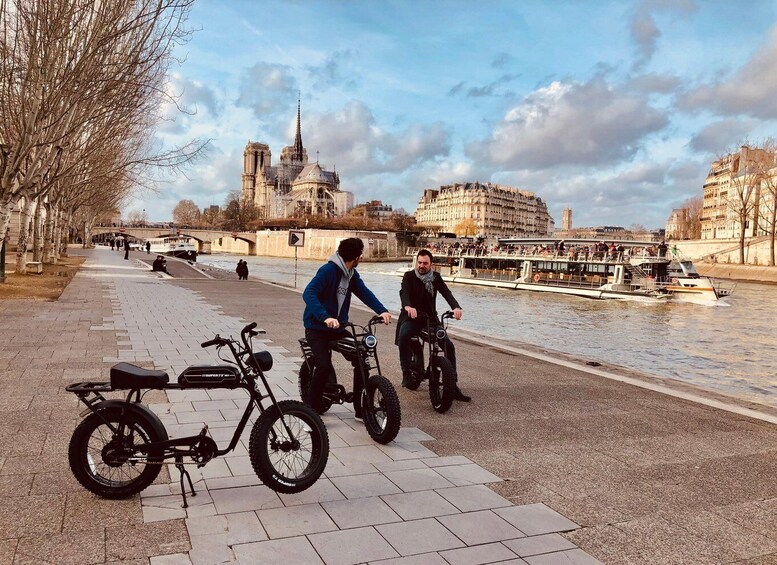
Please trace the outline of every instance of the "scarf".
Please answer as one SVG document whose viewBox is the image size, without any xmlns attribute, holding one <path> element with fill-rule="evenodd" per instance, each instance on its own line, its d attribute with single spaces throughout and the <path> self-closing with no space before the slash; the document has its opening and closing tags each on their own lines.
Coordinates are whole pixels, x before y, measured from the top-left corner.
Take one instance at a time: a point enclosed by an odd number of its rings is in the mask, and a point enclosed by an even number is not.
<svg viewBox="0 0 777 565">
<path fill-rule="evenodd" d="M 434 296 L 434 289 L 433 284 L 434 276 L 434 272 L 435 271 L 431 270 L 427 273 L 423 275 L 420 274 L 417 269 L 414 269 L 414 272 L 417 278 L 421 280 L 424 284 L 426 289 L 430 295 Z"/>
<path fill-rule="evenodd" d="M 341 311 L 347 294 L 351 278 L 352 278 L 354 270 L 348 270 L 340 254 L 336 252 L 329 259 L 329 261 L 337 265 L 342 273 L 342 276 L 340 277 L 337 291 L 338 307 L 338 318 Z"/>
</svg>

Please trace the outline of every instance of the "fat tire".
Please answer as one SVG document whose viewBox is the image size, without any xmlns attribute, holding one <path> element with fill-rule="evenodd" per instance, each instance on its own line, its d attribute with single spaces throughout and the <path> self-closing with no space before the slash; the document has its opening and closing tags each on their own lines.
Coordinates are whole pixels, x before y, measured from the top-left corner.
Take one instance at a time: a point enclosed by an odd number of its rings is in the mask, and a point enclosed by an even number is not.
<svg viewBox="0 0 777 565">
<path fill-rule="evenodd" d="M 309 398 L 309 394 L 312 378 L 312 370 L 315 365 L 313 357 L 308 357 L 303 362 L 299 371 L 298 384 L 301 401 L 311 407 L 313 406 Z M 317 410 L 318 414 L 323 414 L 329 410 L 332 405 L 332 401 L 322 397 L 321 404 Z"/>
<path fill-rule="evenodd" d="M 405 387 L 414 391 L 418 389 L 423 380 L 424 364 L 424 351 L 423 346 L 419 343 L 411 340 L 410 345 L 410 350 L 411 354 L 410 363 L 411 368 L 407 378 L 406 381 Z"/>
<path fill-rule="evenodd" d="M 100 435 L 107 442 L 113 435 L 105 420 L 114 424 L 122 423 L 130 428 L 135 436 L 133 445 L 168 440 L 167 433 L 162 437 L 150 420 L 134 412 L 117 408 L 108 408 L 90 415 L 81 422 L 74 431 L 69 444 L 68 455 L 70 468 L 78 482 L 92 493 L 107 499 L 123 499 L 139 493 L 152 483 L 160 473 L 163 460 L 160 452 L 148 453 L 149 462 L 134 479 L 114 483 L 110 478 L 100 475 L 96 468 L 100 465 L 106 465 L 106 469 L 118 469 L 121 467 L 111 467 L 102 461 L 102 453 L 92 452 L 92 463 L 89 462 L 89 451 L 90 439 L 99 428 L 104 428 Z M 126 466 L 128 470 L 136 466 L 126 463 L 122 467 Z"/>
<path fill-rule="evenodd" d="M 367 382 L 367 387 L 363 392 L 361 408 L 364 424 L 371 438 L 378 443 L 386 444 L 394 440 L 399 432 L 401 425 L 401 410 L 399 398 L 394 387 L 388 379 L 380 375 L 372 375 Z M 383 412 L 385 419 L 384 423 L 379 422 L 377 416 L 377 410 Z M 374 402 L 379 392 L 380 398 L 377 409 Z"/>
<path fill-rule="evenodd" d="M 433 408 L 439 413 L 444 413 L 449 410 L 453 402 L 455 396 L 456 380 L 452 365 L 448 359 L 442 356 L 438 356 L 433 361 L 430 372 L 429 389 L 430 400 Z"/>
<path fill-rule="evenodd" d="M 329 452 L 329 442 L 327 430 L 319 415 L 309 405 L 293 400 L 285 400 L 267 408 L 257 420 L 251 431 L 249 445 L 249 455 L 253 469 L 265 485 L 277 492 L 291 494 L 303 491 L 313 485 L 323 473 L 327 463 Z M 272 429 L 278 425 L 285 434 L 281 419 L 282 415 L 286 417 L 290 416 L 300 420 L 310 429 L 310 441 L 311 457 L 301 475 L 296 477 L 287 476 L 273 464 L 270 457 L 271 453 L 270 439 Z M 279 451 L 273 451 L 276 455 Z"/>
</svg>

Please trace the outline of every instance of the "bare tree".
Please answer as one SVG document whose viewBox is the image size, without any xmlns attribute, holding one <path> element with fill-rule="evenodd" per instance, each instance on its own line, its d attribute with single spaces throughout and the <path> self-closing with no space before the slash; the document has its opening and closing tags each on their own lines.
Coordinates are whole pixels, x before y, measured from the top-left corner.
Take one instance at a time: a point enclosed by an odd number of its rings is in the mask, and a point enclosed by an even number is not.
<svg viewBox="0 0 777 565">
<path fill-rule="evenodd" d="M 678 233 L 680 239 L 701 239 L 701 216 L 703 208 L 703 196 L 699 195 L 690 198 L 683 202 L 681 208 L 685 213 L 679 218 Z"/>
<path fill-rule="evenodd" d="M 81 188 L 100 179 L 117 178 L 139 184 L 150 181 L 143 173 L 150 165 L 175 169 L 189 162 L 203 148 L 200 142 L 166 151 L 154 144 L 152 134 L 161 117 L 159 111 L 161 101 L 177 102 L 163 90 L 173 47 L 189 37 L 183 25 L 193 0 L 49 0 L 40 3 L 23 0 L 0 0 L 0 245 L 4 239 L 12 208 L 23 198 L 22 229 L 17 255 L 17 269 L 23 273 L 27 249 L 26 237 L 35 199 L 47 203 L 56 238 L 81 202 L 73 197 L 65 207 L 65 197 L 48 198 L 53 191 L 64 191 L 71 185 Z M 105 191 L 129 191 L 132 185 L 122 181 L 121 187 L 102 185 Z"/>
<path fill-rule="evenodd" d="M 205 226 L 213 228 L 214 227 L 218 227 L 222 224 L 221 214 L 221 210 L 216 207 L 208 207 L 202 212 L 201 217 L 201 223 Z"/>
<path fill-rule="evenodd" d="M 222 215 L 224 222 L 224 229 L 235 231 L 244 231 L 248 229 L 250 223 L 258 219 L 258 210 L 252 203 L 242 199 L 240 191 L 231 191 L 227 197 Z"/>
<path fill-rule="evenodd" d="M 764 161 L 761 185 L 761 200 L 758 208 L 760 224 L 768 235 L 770 244 L 769 265 L 775 266 L 775 241 L 777 233 L 777 166 L 777 142 L 772 138 L 768 138 L 763 142 L 762 147 L 769 158 Z"/>
<path fill-rule="evenodd" d="M 740 258 L 740 264 L 745 264 L 745 241 L 748 229 L 751 229 L 750 222 L 758 222 L 758 206 L 760 198 L 760 188 L 764 175 L 764 162 L 768 158 L 763 150 L 746 145 L 742 145 L 740 152 L 732 154 L 730 169 L 731 177 L 727 197 L 727 207 L 734 217 L 738 231 Z M 752 230 L 755 234 L 755 225 Z"/>
<path fill-rule="evenodd" d="M 133 210 L 128 213 L 126 221 L 128 225 L 138 227 L 142 227 L 148 223 L 148 216 L 144 208 L 143 210 Z"/>
<path fill-rule="evenodd" d="M 172 212 L 173 220 L 177 226 L 197 226 L 199 225 L 201 213 L 199 207 L 191 200 L 185 199 L 178 202 Z"/>
</svg>

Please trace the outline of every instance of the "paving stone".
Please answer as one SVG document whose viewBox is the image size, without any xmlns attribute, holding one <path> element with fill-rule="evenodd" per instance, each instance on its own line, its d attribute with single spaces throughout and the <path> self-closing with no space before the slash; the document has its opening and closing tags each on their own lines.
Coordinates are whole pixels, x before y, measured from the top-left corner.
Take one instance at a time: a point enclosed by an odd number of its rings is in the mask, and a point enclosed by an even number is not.
<svg viewBox="0 0 777 565">
<path fill-rule="evenodd" d="M 223 514 L 280 507 L 283 506 L 277 494 L 265 486 L 250 486 L 216 490 L 211 493 L 214 503 L 219 514 Z"/>
<path fill-rule="evenodd" d="M 379 463 L 373 464 L 376 470 L 384 474 L 388 472 L 415 469 L 423 469 L 428 467 L 419 459 L 404 459 L 406 460 L 393 461 L 385 463 Z"/>
<path fill-rule="evenodd" d="M 469 547 L 441 552 L 440 555 L 451 565 L 478 565 L 504 561 L 516 558 L 516 555 L 506 547 L 499 543 L 489 543 L 491 544 L 478 545 L 473 547 Z"/>
<path fill-rule="evenodd" d="M 456 465 L 465 465 L 474 463 L 469 458 L 462 456 L 443 456 L 441 457 L 435 457 L 422 459 L 423 463 L 432 468 L 436 467 Z"/>
<path fill-rule="evenodd" d="M 389 544 L 373 527 L 365 527 L 319 534 L 309 536 L 310 541 L 326 564 L 331 565 L 347 565 L 379 560 L 398 556 L 397 552 Z"/>
<path fill-rule="evenodd" d="M 65 507 L 65 495 L 43 495 L 41 496 L 13 497 L 4 499 L 2 512 L 0 512 L 0 530 L 5 538 L 18 538 L 26 536 L 37 537 L 51 533 L 52 534 L 59 533 L 63 522 Z"/>
<path fill-rule="evenodd" d="M 442 489 L 438 489 L 437 492 L 461 511 L 466 512 L 512 506 L 512 502 L 502 497 L 484 485 L 473 485 Z"/>
<path fill-rule="evenodd" d="M 190 549 L 189 537 L 183 520 L 172 520 L 159 522 L 129 526 L 113 527 L 106 529 L 106 560 L 122 560 L 156 556 L 171 553 L 181 553 Z"/>
<path fill-rule="evenodd" d="M 363 475 L 338 477 L 331 479 L 334 485 L 349 499 L 364 497 L 380 496 L 386 494 L 392 494 L 400 492 L 400 489 L 386 477 L 380 474 Z"/>
<path fill-rule="evenodd" d="M 340 529 L 344 529 L 388 523 L 402 520 L 384 501 L 377 497 L 368 497 L 349 500 L 326 502 L 322 504 L 324 509 L 334 521 Z"/>
<path fill-rule="evenodd" d="M 235 545 L 232 549 L 241 565 L 265 565 L 270 564 L 317 565 L 323 563 L 318 554 L 306 537 L 295 537 L 282 539 Z"/>
<path fill-rule="evenodd" d="M 457 514 L 459 510 L 434 491 L 418 491 L 420 492 L 404 493 L 382 496 L 383 500 L 398 514 L 405 520 L 413 520 L 451 514 Z"/>
<path fill-rule="evenodd" d="M 506 520 L 527 535 L 537 535 L 547 533 L 567 531 L 574 530 L 580 526 L 555 511 L 542 504 L 533 504 L 531 505 L 516 506 L 494 510 L 495 513 Z"/>
<path fill-rule="evenodd" d="M 350 465 L 356 463 L 383 463 L 393 460 L 377 446 L 373 442 L 369 445 L 339 448 L 331 449 L 330 454 L 335 456 L 339 461 L 345 465 Z"/>
<path fill-rule="evenodd" d="M 323 478 L 319 478 L 311 487 L 299 493 L 291 494 L 279 494 L 282 503 L 286 506 L 291 506 L 339 500 L 343 500 L 345 497 L 332 482 L 333 481 Z"/>
<path fill-rule="evenodd" d="M 470 464 L 466 465 L 460 465 L 437 467 L 435 469 L 439 474 L 447 479 L 455 485 L 460 486 L 489 483 L 502 482 L 501 478 L 475 464 Z"/>
<path fill-rule="evenodd" d="M 520 557 L 524 557 L 576 548 L 575 544 L 556 533 L 552 533 L 505 541 L 504 540 L 503 544 Z"/>
<path fill-rule="evenodd" d="M 227 542 L 227 538 L 226 534 L 210 534 L 206 535 L 194 536 L 190 538 L 192 548 L 189 553 L 189 557 L 193 565 L 210 565 L 220 563 L 225 563 L 233 560 L 233 556 L 232 551 Z"/>
<path fill-rule="evenodd" d="M 440 517 L 436 519 L 468 545 L 473 545 L 500 541 L 522 537 L 523 533 L 489 510 L 485 510 Z"/>
<path fill-rule="evenodd" d="M 530 557 L 526 557 L 525 560 L 529 565 L 603 565 L 600 561 L 594 558 L 580 549 L 574 549 L 565 551 L 538 555 Z"/>
<path fill-rule="evenodd" d="M 372 562 L 372 564 L 377 565 L 448 565 L 448 562 L 435 552 L 416 555 Z"/>
<path fill-rule="evenodd" d="M 415 469 L 386 472 L 385 475 L 404 492 L 438 489 L 454 486 L 453 484 L 444 478 L 433 469 L 427 468 L 422 469 Z"/>
<path fill-rule="evenodd" d="M 257 515 L 270 539 L 299 536 L 335 530 L 338 528 L 330 517 L 319 504 L 308 504 L 304 505 L 257 511 Z"/>
<path fill-rule="evenodd" d="M 241 544 L 267 540 L 268 536 L 261 524 L 255 512 L 245 512 L 241 513 L 226 514 L 227 524 L 227 541 L 229 545 Z"/>
<path fill-rule="evenodd" d="M 432 518 L 375 526 L 381 535 L 403 556 L 421 553 L 435 552 L 462 547 L 464 543 L 436 520 Z"/>
<path fill-rule="evenodd" d="M 150 558 L 150 565 L 193 565 L 187 553 L 180 553 L 178 554 L 172 554 L 153 557 Z"/>
</svg>

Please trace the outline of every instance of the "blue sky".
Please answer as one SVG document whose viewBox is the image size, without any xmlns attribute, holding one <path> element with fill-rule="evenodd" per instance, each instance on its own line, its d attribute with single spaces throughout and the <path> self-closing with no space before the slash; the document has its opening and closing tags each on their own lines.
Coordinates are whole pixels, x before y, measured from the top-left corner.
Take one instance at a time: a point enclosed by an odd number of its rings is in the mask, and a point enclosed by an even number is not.
<svg viewBox="0 0 777 565">
<path fill-rule="evenodd" d="M 777 133 L 777 3 L 669 0 L 635 1 L 330 1 L 198 1 L 190 15 L 189 26 L 197 29 L 190 42 L 175 51 L 182 62 L 172 67 L 169 87 L 194 114 L 182 116 L 169 107 L 159 109 L 168 118 L 156 134 L 165 144 L 180 144 L 194 137 L 211 138 L 209 155 L 180 177 L 159 184 L 158 193 L 140 193 L 125 209 L 145 209 L 152 220 L 168 220 L 177 201 L 188 198 L 200 205 L 222 204 L 230 191 L 240 189 L 243 149 L 248 140 L 269 143 L 275 163 L 283 146 L 293 142 L 297 92 L 301 92 L 303 142 L 310 158 L 339 171 L 342 189 L 354 192 L 357 202 L 379 199 L 412 213 L 423 189 L 461 181 L 493 181 L 532 191 L 546 201 L 558 225 L 563 207 L 572 207 L 574 225 L 662 226 L 671 209 L 700 192 L 711 160 L 745 141 L 757 142 Z"/>
</svg>

